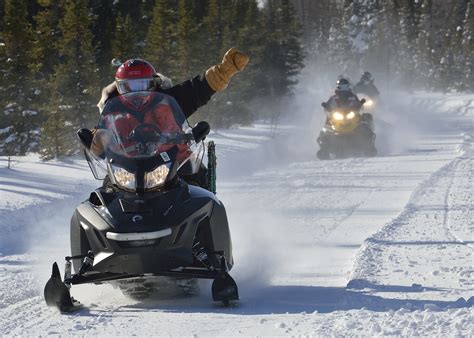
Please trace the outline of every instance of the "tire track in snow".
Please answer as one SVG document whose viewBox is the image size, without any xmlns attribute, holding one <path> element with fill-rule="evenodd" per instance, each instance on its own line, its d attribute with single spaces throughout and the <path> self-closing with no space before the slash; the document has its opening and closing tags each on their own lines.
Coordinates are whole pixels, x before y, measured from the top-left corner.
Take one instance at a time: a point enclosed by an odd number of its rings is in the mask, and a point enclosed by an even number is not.
<svg viewBox="0 0 474 338">
<path fill-rule="evenodd" d="M 49 309 L 44 305 L 44 301 L 41 296 L 36 296 L 10 305 L 0 310 L 0 331 L 2 334 L 9 335 L 21 334 L 24 332 L 33 332 L 29 329 L 38 328 L 50 317 Z"/>
<path fill-rule="evenodd" d="M 26 332 L 42 332 L 48 335 L 55 334 L 75 334 L 79 333 L 84 334 L 95 331 L 100 326 L 105 326 L 111 323 L 116 312 L 127 304 L 108 304 L 103 306 L 92 304 L 88 307 L 84 307 L 73 313 L 61 313 L 54 308 L 48 308 L 44 303 L 43 295 L 37 296 L 15 303 L 0 310 L 0 333 L 8 335 L 14 335 L 23 334 Z"/>
<path fill-rule="evenodd" d="M 452 238 L 474 249 L 474 242 L 467 241 L 458 235 L 453 227 L 458 219 L 457 214 L 461 213 L 462 222 L 466 221 L 471 223 L 468 228 L 474 230 L 474 211 L 472 207 L 472 191 L 459 189 L 459 187 L 474 187 L 474 181 L 473 176 L 474 168 L 474 147 L 471 136 L 465 135 L 465 139 L 461 148 L 464 154 L 456 159 L 456 163 L 453 178 L 453 182 L 446 196 L 446 206 L 448 204 L 446 224 L 446 230 Z M 465 200 L 466 203 L 458 206 L 457 199 Z M 471 241 L 473 232 L 470 231 Z M 465 224 L 462 228 L 466 228 Z M 452 187 L 458 188 L 457 190 Z"/>
<path fill-rule="evenodd" d="M 451 210 L 457 210 L 456 206 L 457 204 L 454 197 L 452 197 L 456 195 L 453 192 L 455 186 L 455 182 L 458 180 L 458 176 L 462 176 L 459 174 L 454 174 L 452 177 L 451 183 L 448 188 L 445 195 L 445 204 L 446 208 L 444 216 L 443 224 L 448 237 L 454 241 L 458 242 L 461 244 L 466 245 L 474 249 L 474 242 L 466 241 L 457 235 L 454 230 L 450 224 L 454 218 L 450 215 L 454 212 Z M 454 173 L 460 172 L 460 168 L 468 165 L 473 160 L 461 158 L 457 158 L 453 164 L 452 168 Z M 468 221 L 474 219 L 466 217 L 465 219 Z M 471 209 L 466 207 L 464 208 L 469 209 L 465 211 L 471 211 Z"/>
<path fill-rule="evenodd" d="M 405 280 L 420 278 L 425 279 L 422 272 L 417 272 L 415 267 L 419 264 L 418 259 L 413 257 L 412 246 L 421 246 L 428 250 L 434 250 L 429 263 L 441 266 L 440 270 L 430 271 L 435 276 L 454 274 L 458 275 L 461 284 L 469 288 L 470 283 L 461 277 L 472 275 L 474 271 L 469 270 L 469 261 L 472 254 L 472 244 L 466 243 L 455 234 L 450 225 L 453 203 L 451 199 L 454 187 L 460 188 L 456 182 L 456 177 L 460 176 L 459 168 L 468 161 L 472 160 L 464 152 L 433 173 L 415 189 L 401 214 L 388 223 L 372 236 L 367 238 L 363 246 L 357 255 L 351 274 L 351 280 L 366 280 L 372 283 L 384 284 L 384 277 L 394 277 L 395 272 L 400 273 L 404 272 L 405 276 L 398 279 Z M 460 262 L 458 267 L 453 267 L 436 253 L 436 250 L 445 250 L 444 256 L 455 257 L 459 256 Z M 416 271 L 402 270 L 394 270 L 396 266 L 403 266 L 403 260 L 407 260 L 407 265 Z M 442 207 L 438 207 L 434 201 L 443 201 Z M 441 213 L 441 219 L 437 216 Z M 463 264 L 462 259 L 467 260 Z M 461 254 L 457 255 L 458 250 Z"/>
</svg>

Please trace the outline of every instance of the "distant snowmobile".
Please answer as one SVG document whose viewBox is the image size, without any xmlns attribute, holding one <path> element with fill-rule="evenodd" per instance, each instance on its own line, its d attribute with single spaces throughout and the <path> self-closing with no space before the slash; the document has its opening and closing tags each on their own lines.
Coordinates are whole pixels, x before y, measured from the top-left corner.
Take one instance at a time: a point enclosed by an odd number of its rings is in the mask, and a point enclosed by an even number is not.
<svg viewBox="0 0 474 338">
<path fill-rule="evenodd" d="M 327 121 L 325 126 L 323 127 L 317 140 L 320 148 L 317 154 L 318 158 L 324 160 L 334 158 L 342 158 L 356 156 L 364 156 L 371 157 L 376 155 L 377 151 L 375 147 L 375 135 L 372 114 L 361 113 L 360 109 L 356 109 L 353 107 L 345 107 L 347 108 L 337 107 L 332 109 L 324 103 L 322 104 L 327 114 Z M 363 105 L 367 102 L 363 98 L 361 102 Z"/>
<path fill-rule="evenodd" d="M 154 285 L 152 279 L 173 279 L 186 292 L 196 286 L 196 279 L 213 279 L 212 296 L 214 301 L 222 302 L 227 306 L 232 301 L 239 300 L 237 284 L 228 273 L 233 265 L 232 246 L 225 208 L 213 192 L 213 167 L 209 166 L 209 189 L 187 184 L 180 174 L 184 167 L 199 168 L 200 163 L 189 165 L 192 161 L 201 161 L 202 157 L 194 155 L 199 151 L 205 154 L 203 140 L 209 132 L 209 124 L 200 121 L 194 128 L 189 129 L 184 115 L 174 98 L 159 92 L 132 92 L 110 99 L 102 112 L 98 130 L 93 139 L 103 146 L 103 154 L 97 154 L 90 150 L 92 139 L 80 135 L 91 170 L 96 178 L 103 178 L 102 172 L 106 173 L 108 178 L 102 187 L 92 192 L 89 198 L 77 207 L 72 217 L 70 226 L 71 256 L 66 257 L 64 279 L 61 278 L 57 263 L 53 264 L 52 275 L 45 287 L 44 294 L 47 305 L 56 307 L 62 312 L 74 311 L 80 304 L 70 296 L 70 287 L 77 284 L 119 281 L 119 286 L 125 294 L 138 298 L 144 298 L 152 293 Z M 131 109 L 123 110 L 124 102 Z"/>
</svg>

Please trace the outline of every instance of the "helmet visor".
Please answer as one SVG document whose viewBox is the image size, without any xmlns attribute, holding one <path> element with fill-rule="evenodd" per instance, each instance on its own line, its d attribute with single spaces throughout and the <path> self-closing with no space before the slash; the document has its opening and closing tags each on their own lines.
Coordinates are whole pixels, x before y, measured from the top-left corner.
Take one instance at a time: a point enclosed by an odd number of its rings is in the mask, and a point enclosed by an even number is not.
<svg viewBox="0 0 474 338">
<path fill-rule="evenodd" d="M 142 91 L 147 91 L 153 89 L 154 85 L 154 79 L 152 78 L 142 78 L 140 79 L 134 79 L 118 80 L 117 83 L 117 89 L 119 93 L 119 94 L 123 94 L 131 92 Z"/>
</svg>

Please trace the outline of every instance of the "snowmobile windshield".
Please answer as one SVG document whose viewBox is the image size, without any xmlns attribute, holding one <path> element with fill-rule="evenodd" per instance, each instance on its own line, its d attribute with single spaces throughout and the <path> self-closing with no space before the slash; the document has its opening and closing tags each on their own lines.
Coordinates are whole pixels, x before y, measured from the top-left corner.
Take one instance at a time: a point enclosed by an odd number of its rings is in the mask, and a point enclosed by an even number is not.
<svg viewBox="0 0 474 338">
<path fill-rule="evenodd" d="M 176 146 L 177 150 L 176 160 L 183 161 L 191 154 L 189 146 L 193 140 L 191 131 L 184 114 L 174 98 L 163 93 L 142 91 L 123 94 L 110 99 L 105 106 L 100 119 L 97 135 L 105 153 L 111 152 L 130 159 L 136 158 L 140 159 L 154 157 L 165 153 Z"/>
</svg>

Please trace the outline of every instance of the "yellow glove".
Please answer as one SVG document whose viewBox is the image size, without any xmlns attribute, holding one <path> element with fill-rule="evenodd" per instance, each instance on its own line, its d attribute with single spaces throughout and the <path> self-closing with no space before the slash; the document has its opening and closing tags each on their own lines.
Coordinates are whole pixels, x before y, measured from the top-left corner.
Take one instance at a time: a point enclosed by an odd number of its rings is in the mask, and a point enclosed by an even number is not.
<svg viewBox="0 0 474 338">
<path fill-rule="evenodd" d="M 235 48 L 231 48 L 225 54 L 221 63 L 211 67 L 206 71 L 205 76 L 208 83 L 211 88 L 215 91 L 220 91 L 224 90 L 227 86 L 229 82 L 231 77 L 240 71 L 243 70 L 249 61 L 249 56 L 243 52 L 239 51 Z"/>
</svg>

